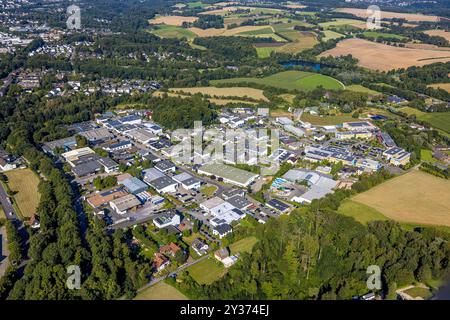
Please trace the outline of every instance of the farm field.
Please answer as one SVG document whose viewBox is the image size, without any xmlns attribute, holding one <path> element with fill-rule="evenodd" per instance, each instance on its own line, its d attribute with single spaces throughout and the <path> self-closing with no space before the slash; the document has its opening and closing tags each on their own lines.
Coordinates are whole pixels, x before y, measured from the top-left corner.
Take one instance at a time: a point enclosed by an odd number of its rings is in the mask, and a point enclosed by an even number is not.
<svg viewBox="0 0 450 320">
<path fill-rule="evenodd" d="M 319 23 L 319 26 L 323 27 L 325 29 L 332 27 L 348 25 L 357 27 L 361 28 L 365 28 L 366 24 L 366 21 L 359 20 L 355 19 L 335 19 L 334 21 L 330 21 L 321 23 Z"/>
<path fill-rule="evenodd" d="M 227 36 L 233 36 L 238 35 L 244 32 L 248 32 L 252 31 L 253 32 L 257 30 L 263 29 L 267 29 L 267 26 L 243 26 L 241 27 L 237 27 L 232 29 L 220 28 L 219 29 L 215 28 L 203 29 L 195 27 L 192 27 L 187 29 L 195 34 L 200 37 Z"/>
<path fill-rule="evenodd" d="M 157 16 L 149 21 L 150 24 L 156 24 L 154 25 L 163 24 L 177 26 L 182 26 L 183 22 L 194 22 L 199 19 L 197 18 L 199 17 L 190 17 L 171 15 L 173 16 Z"/>
<path fill-rule="evenodd" d="M 450 33 L 449 31 L 441 30 L 428 30 L 423 33 L 425 33 L 431 36 L 440 36 L 446 39 L 450 42 Z"/>
<path fill-rule="evenodd" d="M 210 5 L 208 4 L 202 3 L 201 1 L 198 1 L 194 2 L 189 2 L 185 5 L 187 5 L 187 7 L 192 8 L 202 8 L 207 7 Z"/>
<path fill-rule="evenodd" d="M 326 51 L 318 56 L 331 56 L 335 57 L 350 54 L 359 60 L 360 66 L 375 70 L 386 71 L 394 69 L 405 68 L 412 66 L 421 66 L 437 62 L 445 62 L 450 61 L 450 53 L 445 52 L 438 50 L 427 50 L 406 48 L 396 47 L 361 39 L 345 39 L 337 44 L 335 48 Z"/>
<path fill-rule="evenodd" d="M 218 88 L 216 87 L 194 87 L 190 88 L 172 88 L 168 91 L 176 93 L 180 92 L 183 93 L 194 94 L 198 93 L 206 95 L 213 97 L 238 97 L 243 98 L 248 97 L 256 100 L 269 101 L 264 95 L 262 90 L 253 88 L 245 87 Z"/>
<path fill-rule="evenodd" d="M 251 236 L 250 237 L 244 238 L 230 245 L 230 253 L 233 254 L 240 252 L 245 252 L 249 253 L 251 252 L 253 247 L 258 241 L 257 237 Z"/>
<path fill-rule="evenodd" d="M 314 73 L 299 71 L 295 71 L 286 71 L 262 78 L 236 78 L 210 81 L 211 84 L 229 84 L 252 83 L 275 87 L 290 90 L 312 90 L 320 85 L 327 89 L 343 89 L 344 87 L 342 83 L 335 79 L 324 75 Z"/>
<path fill-rule="evenodd" d="M 188 298 L 178 290 L 174 287 L 162 281 L 146 289 L 138 294 L 133 300 L 188 300 Z"/>
<path fill-rule="evenodd" d="M 450 83 L 435 83 L 437 84 L 432 84 L 428 86 L 434 88 L 439 88 L 445 90 L 450 93 Z"/>
<path fill-rule="evenodd" d="M 386 19 L 390 19 L 395 18 L 408 20 L 406 21 L 410 22 L 419 21 L 438 22 L 438 16 L 432 16 L 420 14 L 400 13 L 396 12 L 382 11 L 381 15 L 381 19 L 385 18 Z M 367 18 L 368 14 L 366 9 L 348 8 L 341 8 L 334 10 L 337 12 L 342 12 L 352 14 L 358 17 L 363 18 Z"/>
<path fill-rule="evenodd" d="M 221 265 L 219 261 L 212 257 L 211 257 L 195 264 L 186 269 L 196 282 L 200 284 L 210 284 L 212 283 L 221 277 L 226 273 L 226 269 Z"/>
<path fill-rule="evenodd" d="M 328 30 L 323 31 L 323 32 L 325 35 L 325 37 L 321 39 L 324 41 L 325 41 L 337 39 L 344 37 L 345 36 L 341 34 L 334 31 Z"/>
<path fill-rule="evenodd" d="M 190 40 L 195 38 L 196 34 L 192 32 L 187 29 L 181 27 L 170 25 L 158 25 L 157 28 L 148 31 L 156 35 L 161 38 L 178 38 L 176 39 L 186 38 Z"/>
<path fill-rule="evenodd" d="M 295 30 L 287 31 L 280 32 L 281 35 L 292 41 L 283 46 L 277 48 L 277 52 L 292 53 L 297 53 L 302 51 L 306 49 L 310 49 L 319 42 L 315 34 L 311 32 L 303 32 Z"/>
<path fill-rule="evenodd" d="M 427 225 L 450 226 L 450 181 L 442 179 L 418 170 L 415 170 L 400 176 L 396 177 L 377 186 L 352 198 L 352 200 L 361 203 L 374 209 L 389 218 L 400 222 L 413 223 Z"/>
<path fill-rule="evenodd" d="M 219 105 L 226 105 L 230 103 L 240 103 L 252 105 L 256 105 L 258 103 L 256 102 L 251 101 L 236 99 L 215 98 L 205 98 L 210 102 Z M 155 96 L 160 97 L 167 93 L 168 96 L 175 97 L 186 98 L 190 97 L 189 95 L 176 93 L 172 92 L 167 92 L 157 91 L 152 94 Z"/>
<path fill-rule="evenodd" d="M 441 130 L 447 133 L 450 133 L 450 113 L 446 112 L 438 112 L 428 113 L 414 108 L 408 107 L 403 107 L 397 110 L 404 112 L 409 115 L 415 115 L 418 119 L 426 122 L 437 129 Z"/>
<path fill-rule="evenodd" d="M 19 213 L 25 218 L 30 217 L 34 214 L 39 203 L 40 196 L 38 192 L 39 179 L 35 173 L 30 169 L 22 169 L 18 170 L 14 170 L 3 173 L 8 177 L 8 186 L 11 191 L 17 192 L 14 196 L 15 203 L 16 203 L 20 211 Z"/>
<path fill-rule="evenodd" d="M 355 121 L 355 117 L 354 119 L 351 114 L 343 114 L 331 116 L 324 116 L 312 115 L 309 113 L 303 113 L 300 120 L 308 122 L 314 125 L 333 125 L 340 124 L 344 122 L 346 122 Z"/>
<path fill-rule="evenodd" d="M 346 90 L 354 91 L 355 92 L 366 93 L 370 95 L 376 95 L 380 94 L 379 92 L 372 90 L 361 85 L 348 85 L 350 86 L 346 86 Z"/>
<path fill-rule="evenodd" d="M 257 54 L 259 58 L 266 58 L 270 56 L 271 52 L 276 51 L 278 47 L 272 46 L 270 47 L 256 47 Z"/>
<path fill-rule="evenodd" d="M 364 36 L 372 38 L 395 38 L 400 40 L 405 39 L 406 39 L 406 37 L 399 35 L 391 33 L 386 33 L 371 31 L 367 31 L 363 33 Z"/>
</svg>

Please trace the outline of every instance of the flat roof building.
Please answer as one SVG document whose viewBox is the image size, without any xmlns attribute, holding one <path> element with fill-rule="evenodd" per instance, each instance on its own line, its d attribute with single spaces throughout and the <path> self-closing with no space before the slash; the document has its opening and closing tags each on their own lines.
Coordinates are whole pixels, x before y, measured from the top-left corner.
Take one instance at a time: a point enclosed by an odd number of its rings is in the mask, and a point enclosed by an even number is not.
<svg viewBox="0 0 450 320">
<path fill-rule="evenodd" d="M 242 187 L 246 187 L 251 184 L 254 180 L 258 178 L 259 175 L 247 171 L 223 164 L 216 163 L 214 164 L 206 164 L 199 168 L 198 171 L 200 174 L 204 174 L 210 176 L 215 176 L 223 179 L 225 183 L 230 183 Z"/>
</svg>

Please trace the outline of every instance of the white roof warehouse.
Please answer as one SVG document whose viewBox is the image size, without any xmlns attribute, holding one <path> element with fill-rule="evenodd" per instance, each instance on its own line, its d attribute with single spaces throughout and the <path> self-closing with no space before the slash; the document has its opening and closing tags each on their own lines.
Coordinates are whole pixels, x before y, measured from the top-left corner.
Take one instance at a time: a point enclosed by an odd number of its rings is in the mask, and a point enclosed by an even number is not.
<svg viewBox="0 0 450 320">
<path fill-rule="evenodd" d="M 214 176 L 218 177 L 223 178 L 224 182 L 233 184 L 242 187 L 246 187 L 252 183 L 259 175 L 247 171 L 223 164 L 216 163 L 214 164 L 206 164 L 202 166 L 202 167 L 198 169 L 198 173 L 203 174 L 210 176 Z"/>
</svg>

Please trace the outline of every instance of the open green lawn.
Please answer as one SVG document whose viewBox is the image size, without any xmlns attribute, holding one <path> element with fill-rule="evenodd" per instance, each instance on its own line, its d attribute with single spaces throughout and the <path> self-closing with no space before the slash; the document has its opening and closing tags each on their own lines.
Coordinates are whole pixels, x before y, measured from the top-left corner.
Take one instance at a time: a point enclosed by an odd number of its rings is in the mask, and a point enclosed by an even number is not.
<svg viewBox="0 0 450 320">
<path fill-rule="evenodd" d="M 290 90 L 300 90 L 307 91 L 312 90 L 320 86 L 322 86 L 327 89 L 344 89 L 343 84 L 334 78 L 314 73 L 293 70 L 289 71 L 286 71 L 262 78 L 236 78 L 211 81 L 211 84 L 229 84 L 252 83 L 275 87 Z"/>
<path fill-rule="evenodd" d="M 180 39 L 182 38 L 193 39 L 197 36 L 193 32 L 184 28 L 176 26 L 170 25 L 158 25 L 157 28 L 148 31 L 156 35 L 161 38 L 175 38 Z"/>
<path fill-rule="evenodd" d="M 450 133 L 450 112 L 435 112 L 433 113 L 425 113 L 419 116 L 418 115 L 418 119 L 424 121 L 428 123 L 432 126 L 445 132 Z"/>
<path fill-rule="evenodd" d="M 275 51 L 277 47 L 256 47 L 257 54 L 259 58 L 266 58 L 270 56 L 271 52 Z"/>
<path fill-rule="evenodd" d="M 187 5 L 189 8 L 201 8 L 209 6 L 209 4 L 202 3 L 201 1 L 197 1 L 195 2 L 188 2 Z"/>
<path fill-rule="evenodd" d="M 188 300 L 188 298 L 175 288 L 172 286 L 162 281 L 146 289 L 138 294 L 133 300 Z"/>
<path fill-rule="evenodd" d="M 450 112 L 434 112 L 430 113 L 419 110 L 414 108 L 408 107 L 403 107 L 397 110 L 405 113 L 409 115 L 414 115 L 420 120 L 428 123 L 435 128 L 443 131 L 450 134 Z"/>
<path fill-rule="evenodd" d="M 372 31 L 367 31 L 362 34 L 366 37 L 373 38 L 393 38 L 401 40 L 406 39 L 406 37 L 400 35 L 389 33 L 384 33 Z"/>
<path fill-rule="evenodd" d="M 186 269 L 196 282 L 200 284 L 210 284 L 222 277 L 225 274 L 226 270 L 221 263 L 214 258 L 211 257 L 204 260 L 193 265 Z"/>
<path fill-rule="evenodd" d="M 238 33 L 240 35 L 256 35 L 269 34 L 273 33 L 273 31 L 271 27 L 267 27 L 267 28 L 258 29 L 249 31 L 246 31 Z"/>
<path fill-rule="evenodd" d="M 339 213 L 345 215 L 350 216 L 354 218 L 359 222 L 365 224 L 368 222 L 378 220 L 387 220 L 389 219 L 375 209 L 363 204 L 356 201 L 350 200 L 345 200 L 340 206 L 338 210 Z"/>
<path fill-rule="evenodd" d="M 337 39 L 344 37 L 345 36 L 341 34 L 334 31 L 328 30 L 323 31 L 323 32 L 325 35 L 326 36 L 322 38 L 322 41 L 325 41 Z"/>
<path fill-rule="evenodd" d="M 206 185 L 208 186 L 203 186 L 200 190 L 202 193 L 209 197 L 213 195 L 216 192 L 217 188 L 216 186 L 212 185 Z"/>
<path fill-rule="evenodd" d="M 361 85 L 350 85 L 346 87 L 346 90 L 354 91 L 355 92 L 366 93 L 370 95 L 376 95 L 380 94 L 379 92 L 372 90 Z"/>
<path fill-rule="evenodd" d="M 32 214 L 36 213 L 36 209 L 39 203 L 40 196 L 38 192 L 38 186 L 40 181 L 37 175 L 30 169 L 21 169 L 4 172 L 8 179 L 8 186 L 11 191 L 16 192 L 14 196 L 14 200 L 18 207 L 20 212 L 18 214 L 25 218 L 33 216 Z"/>
<path fill-rule="evenodd" d="M 432 295 L 432 293 L 429 288 L 418 287 L 414 287 L 404 291 L 407 294 L 414 298 L 418 297 L 422 297 L 424 299 L 430 298 Z"/>
<path fill-rule="evenodd" d="M 308 113 L 303 113 L 300 120 L 308 122 L 314 125 L 323 125 L 321 126 L 330 125 L 335 125 L 340 124 L 344 122 L 348 122 L 355 121 L 355 117 L 354 119 L 351 114 L 344 114 L 334 115 L 324 116 L 312 115 Z"/>
<path fill-rule="evenodd" d="M 236 242 L 235 242 L 229 246 L 231 254 L 234 254 L 240 252 L 245 252 L 249 253 L 251 252 L 253 247 L 258 241 L 257 237 L 251 236 L 250 237 L 244 238 Z"/>
<path fill-rule="evenodd" d="M 437 160 L 432 157 L 432 151 L 430 150 L 425 149 L 421 149 L 420 156 L 420 157 L 422 161 L 430 162 L 434 162 Z"/>
</svg>

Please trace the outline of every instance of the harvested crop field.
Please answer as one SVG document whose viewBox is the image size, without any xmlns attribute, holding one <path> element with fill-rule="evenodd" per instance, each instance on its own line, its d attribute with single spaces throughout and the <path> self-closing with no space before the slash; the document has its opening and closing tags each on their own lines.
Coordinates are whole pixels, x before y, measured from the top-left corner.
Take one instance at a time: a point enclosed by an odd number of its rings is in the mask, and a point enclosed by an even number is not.
<svg viewBox="0 0 450 320">
<path fill-rule="evenodd" d="M 434 88 L 439 88 L 445 90 L 450 93 L 450 83 L 438 83 L 436 84 L 432 84 L 428 86 Z"/>
<path fill-rule="evenodd" d="M 450 181 L 428 174 L 418 170 L 415 170 L 387 181 L 367 191 L 357 195 L 351 199 L 373 208 L 387 217 L 397 221 L 413 223 L 433 225 L 450 226 Z"/>
<path fill-rule="evenodd" d="M 162 24 L 178 26 L 182 26 L 183 22 L 194 22 L 199 19 L 197 18 L 199 17 L 195 17 L 175 16 L 158 16 L 148 21 L 151 24 Z"/>
<path fill-rule="evenodd" d="M 443 30 L 430 30 L 423 32 L 431 36 L 440 36 L 446 39 L 450 42 L 450 32 Z"/>
<path fill-rule="evenodd" d="M 436 16 L 430 16 L 421 14 L 399 13 L 397 12 L 381 11 L 381 19 L 391 19 L 395 18 L 404 19 L 409 22 L 420 21 L 437 22 L 440 18 Z M 347 8 L 339 8 L 334 11 L 340 12 L 349 13 L 361 18 L 366 18 L 370 15 L 367 13 L 367 9 Z"/>
<path fill-rule="evenodd" d="M 434 50 L 413 49 L 407 48 L 396 47 L 361 39 L 347 39 L 338 43 L 336 47 L 320 54 L 320 57 L 325 56 L 332 56 L 336 57 L 350 54 L 359 60 L 359 65 L 374 70 L 387 71 L 392 69 L 407 68 L 411 66 L 421 66 L 437 62 L 445 62 L 450 61 L 450 54 L 444 51 Z"/>
<path fill-rule="evenodd" d="M 285 45 L 277 49 L 278 52 L 291 53 L 297 53 L 303 50 L 313 48 L 318 42 L 315 34 L 311 32 L 304 32 L 293 30 L 291 31 L 279 32 L 282 36 L 288 39 L 292 42 Z"/>
<path fill-rule="evenodd" d="M 178 92 L 192 94 L 201 93 L 199 94 L 207 95 L 213 97 L 236 97 L 243 98 L 248 97 L 257 100 L 269 101 L 264 95 L 262 90 L 253 88 L 245 87 L 231 87 L 227 88 L 209 87 L 193 87 L 191 88 L 172 88 L 168 91 L 176 93 Z"/>
<path fill-rule="evenodd" d="M 187 297 L 184 295 L 174 287 L 164 282 L 160 282 L 144 290 L 137 295 L 133 300 L 187 300 Z"/>
</svg>

